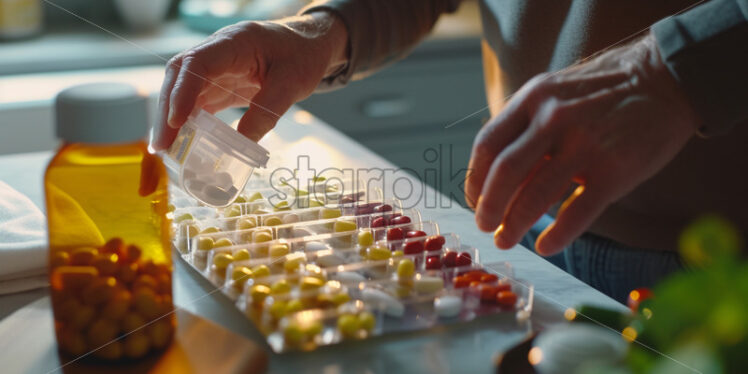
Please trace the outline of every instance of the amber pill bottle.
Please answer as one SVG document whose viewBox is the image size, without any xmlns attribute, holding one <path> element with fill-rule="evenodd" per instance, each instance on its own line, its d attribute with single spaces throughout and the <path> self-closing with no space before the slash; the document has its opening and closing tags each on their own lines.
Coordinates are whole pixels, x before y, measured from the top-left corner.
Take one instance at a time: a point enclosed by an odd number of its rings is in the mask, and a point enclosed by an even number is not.
<svg viewBox="0 0 748 374">
<path fill-rule="evenodd" d="M 62 141 L 61 147 L 48 165 L 44 179 L 49 238 L 49 270 L 55 331 L 59 350 L 68 357 L 90 357 L 102 360 L 136 360 L 167 347 L 174 335 L 175 325 L 172 297 L 172 267 L 169 237 L 167 178 L 161 159 L 149 152 L 145 139 L 148 129 L 147 98 L 131 86 L 117 83 L 98 83 L 76 86 L 63 91 L 55 98 L 57 135 Z"/>
</svg>

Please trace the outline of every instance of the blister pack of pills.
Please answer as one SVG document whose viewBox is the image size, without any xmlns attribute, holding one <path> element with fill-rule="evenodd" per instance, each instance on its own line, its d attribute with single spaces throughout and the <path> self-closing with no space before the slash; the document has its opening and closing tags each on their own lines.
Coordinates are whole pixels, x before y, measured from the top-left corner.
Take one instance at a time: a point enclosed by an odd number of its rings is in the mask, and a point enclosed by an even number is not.
<svg viewBox="0 0 748 374">
<path fill-rule="evenodd" d="M 270 189 L 255 185 L 244 190 L 232 204 L 220 209 L 202 206 L 173 190 L 174 248 L 182 258 L 225 294 L 267 337 L 267 341 L 276 352 L 295 350 L 312 350 L 320 346 L 396 332 L 427 329 L 436 325 L 471 320 L 479 316 L 497 313 L 507 313 L 522 321 L 529 318 L 533 302 L 533 286 L 515 278 L 509 263 L 481 264 L 478 250 L 460 242 L 458 234 L 446 232 L 435 222 L 423 220 L 417 209 L 403 207 L 398 199 L 384 199 L 379 189 L 372 192 L 357 189 L 358 183 L 347 184 L 318 179 L 306 190 L 285 186 Z"/>
</svg>

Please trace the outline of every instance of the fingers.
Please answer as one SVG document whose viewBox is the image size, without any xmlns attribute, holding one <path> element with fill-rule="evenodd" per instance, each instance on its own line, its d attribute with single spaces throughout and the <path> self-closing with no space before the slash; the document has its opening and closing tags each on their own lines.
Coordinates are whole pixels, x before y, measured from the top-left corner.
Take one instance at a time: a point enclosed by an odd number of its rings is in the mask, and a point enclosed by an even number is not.
<svg viewBox="0 0 748 374">
<path fill-rule="evenodd" d="M 180 60 L 172 60 L 167 66 L 163 83 L 161 88 L 158 105 L 158 120 L 152 131 L 151 146 L 156 150 L 162 150 L 168 148 L 174 140 L 177 134 L 177 130 L 167 125 L 167 118 L 169 111 L 169 100 L 179 69 Z"/>
<path fill-rule="evenodd" d="M 479 131 L 474 142 L 465 183 L 465 199 L 470 208 L 477 208 L 479 198 L 488 172 L 496 156 L 525 130 L 529 122 L 528 110 L 524 95 L 518 94 L 514 100 L 510 101 L 500 114 Z"/>
<path fill-rule="evenodd" d="M 179 72 L 169 95 L 169 113 L 167 117 L 167 125 L 174 128 L 180 128 L 195 107 L 199 96 L 207 89 L 215 87 L 225 96 L 236 95 L 231 89 L 226 88 L 219 82 L 213 80 L 236 69 L 245 73 L 244 77 L 235 79 L 242 79 L 253 76 L 258 70 L 259 60 L 250 55 L 238 59 L 237 54 L 240 50 L 235 39 L 216 36 L 214 38 L 186 52 L 178 58 Z"/>
<path fill-rule="evenodd" d="M 551 152 L 551 146 L 557 141 L 556 136 L 573 118 L 569 118 L 571 112 L 553 100 L 548 100 L 536 113 L 533 124 L 524 131 L 521 136 L 500 153 L 493 162 L 487 175 L 481 191 L 481 198 L 476 209 L 476 221 L 479 228 L 485 231 L 494 231 L 502 221 L 509 205 L 517 191 L 530 175 L 532 170 L 541 162 L 543 157 Z"/>
<path fill-rule="evenodd" d="M 177 129 L 185 122 L 187 118 L 194 108 L 197 99 L 203 89 L 206 85 L 206 77 L 207 71 L 200 58 L 192 55 L 187 55 L 182 61 L 180 70 L 170 96 L 169 105 L 169 114 L 167 120 L 167 125 L 172 128 Z"/>
<path fill-rule="evenodd" d="M 610 193 L 604 189 L 588 188 L 584 186 L 579 186 L 569 198 L 565 201 L 554 222 L 541 233 L 536 242 L 536 249 L 539 254 L 544 255 L 551 255 L 561 251 L 574 240 L 582 234 L 603 211 L 607 207 L 611 200 Z"/>
<path fill-rule="evenodd" d="M 296 100 L 293 90 L 282 84 L 283 80 L 274 80 L 268 79 L 260 90 L 254 97 L 247 111 L 240 120 L 238 126 L 238 131 L 254 141 L 258 141 L 268 132 L 273 128 L 283 113 L 285 113 Z"/>
<path fill-rule="evenodd" d="M 495 243 L 498 248 L 507 249 L 511 248 L 519 242 L 523 236 L 532 226 L 568 189 L 575 174 L 581 165 L 580 159 L 573 153 L 568 152 L 557 156 L 542 165 L 519 190 L 500 226 L 494 236 Z"/>
</svg>

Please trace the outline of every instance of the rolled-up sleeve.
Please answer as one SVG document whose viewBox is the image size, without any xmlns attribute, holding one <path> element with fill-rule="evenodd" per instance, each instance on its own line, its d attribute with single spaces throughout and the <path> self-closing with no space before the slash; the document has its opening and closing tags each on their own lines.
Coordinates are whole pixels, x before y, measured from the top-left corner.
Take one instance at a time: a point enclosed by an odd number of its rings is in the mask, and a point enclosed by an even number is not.
<svg viewBox="0 0 748 374">
<path fill-rule="evenodd" d="M 748 0 L 713 0 L 681 14 L 666 18 L 653 25 L 652 30 L 658 45 L 662 59 L 678 81 L 703 121 L 700 133 L 706 137 L 727 133 L 735 124 L 748 122 Z"/>
<path fill-rule="evenodd" d="M 368 75 L 385 65 L 403 56 L 430 31 L 441 14 L 454 11 L 462 0 L 325 0 L 314 2 L 301 10 L 301 14 L 322 10 L 334 12 L 341 18 L 348 30 L 350 54 L 347 67 L 340 72 L 322 82 L 319 88 L 323 89 L 343 85 L 351 79 L 359 79 Z"/>
</svg>

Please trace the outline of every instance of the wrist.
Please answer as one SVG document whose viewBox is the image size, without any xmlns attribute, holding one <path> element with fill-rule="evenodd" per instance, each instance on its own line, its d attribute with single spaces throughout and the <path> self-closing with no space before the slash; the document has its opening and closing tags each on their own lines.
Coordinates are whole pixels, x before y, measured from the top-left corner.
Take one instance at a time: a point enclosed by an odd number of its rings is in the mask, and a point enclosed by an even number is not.
<svg viewBox="0 0 748 374">
<path fill-rule="evenodd" d="M 289 22 L 289 26 L 294 29 L 302 35 L 315 43 L 321 56 L 326 60 L 325 78 L 333 76 L 341 72 L 348 66 L 349 56 L 349 45 L 347 28 L 343 21 L 337 15 L 332 12 L 324 10 L 316 10 L 309 13 L 291 18 L 295 21 Z"/>
<path fill-rule="evenodd" d="M 669 102 L 677 108 L 677 112 L 680 113 L 680 118 L 674 119 L 685 125 L 687 129 L 695 133 L 698 129 L 701 122 L 699 117 L 671 71 L 667 67 L 662 58 L 656 41 L 653 35 L 650 33 L 642 39 L 639 42 L 642 53 L 643 76 L 649 82 L 649 88 L 662 97 L 666 98 Z"/>
</svg>

